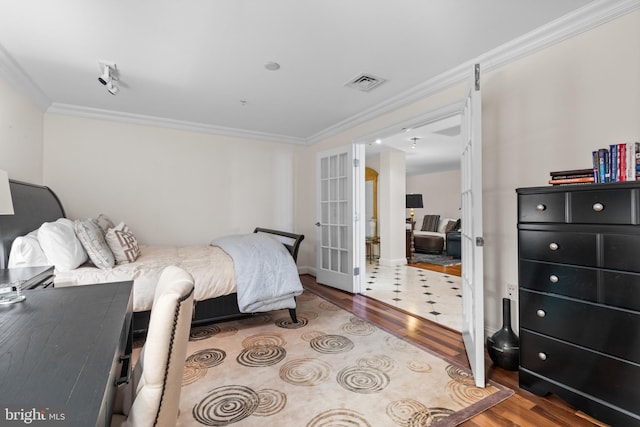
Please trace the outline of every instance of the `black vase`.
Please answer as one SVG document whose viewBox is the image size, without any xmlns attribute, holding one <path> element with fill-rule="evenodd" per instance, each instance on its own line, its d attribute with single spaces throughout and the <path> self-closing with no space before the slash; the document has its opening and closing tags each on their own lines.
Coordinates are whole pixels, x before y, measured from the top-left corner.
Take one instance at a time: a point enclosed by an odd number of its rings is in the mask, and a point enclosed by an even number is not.
<svg viewBox="0 0 640 427">
<path fill-rule="evenodd" d="M 510 306 L 511 300 L 507 298 L 503 298 L 503 327 L 491 336 L 487 338 L 487 350 L 491 359 L 495 365 L 508 370 L 514 371 L 518 370 L 519 362 L 519 341 L 518 337 L 511 328 L 511 317 Z"/>
</svg>

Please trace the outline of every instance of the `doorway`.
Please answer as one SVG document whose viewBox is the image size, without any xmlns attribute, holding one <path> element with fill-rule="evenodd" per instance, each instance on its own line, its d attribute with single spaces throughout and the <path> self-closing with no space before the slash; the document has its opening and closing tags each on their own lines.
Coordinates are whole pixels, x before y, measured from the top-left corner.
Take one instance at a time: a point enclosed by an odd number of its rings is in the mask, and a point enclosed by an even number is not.
<svg viewBox="0 0 640 427">
<path fill-rule="evenodd" d="M 444 243 L 446 239 L 444 227 L 448 221 L 456 221 L 460 216 L 460 156 L 462 149 L 460 134 L 460 114 L 453 114 L 447 117 L 440 117 L 433 120 L 423 120 L 419 126 L 415 125 L 394 134 L 365 143 L 365 163 L 372 172 L 369 176 L 380 174 L 383 180 L 386 172 L 382 170 L 378 158 L 384 150 L 394 150 L 405 153 L 405 187 L 393 190 L 408 194 L 422 194 L 425 207 L 415 210 L 415 227 L 420 234 L 424 215 L 440 214 L 443 229 L 435 232 L 434 239 L 440 239 Z M 459 265 L 450 267 L 453 273 L 431 272 L 424 264 L 419 267 L 407 266 L 405 262 L 389 265 L 380 262 L 375 251 L 372 257 L 367 257 L 362 293 L 400 309 L 461 331 L 461 306 L 460 283 Z M 366 205 L 377 211 L 375 203 L 386 203 L 386 195 L 376 193 L 374 199 L 368 191 Z M 446 265 L 446 250 L 443 246 L 438 253 L 425 253 L 424 257 Z M 378 229 L 384 225 L 385 217 L 376 217 L 375 225 Z M 391 258 L 406 260 L 404 253 Z M 382 246 L 385 242 L 380 242 L 377 233 L 375 238 Z M 435 265 L 442 271 L 448 268 Z M 405 210 L 407 218 L 410 210 Z M 371 245 L 367 242 L 367 251 Z"/>
</svg>

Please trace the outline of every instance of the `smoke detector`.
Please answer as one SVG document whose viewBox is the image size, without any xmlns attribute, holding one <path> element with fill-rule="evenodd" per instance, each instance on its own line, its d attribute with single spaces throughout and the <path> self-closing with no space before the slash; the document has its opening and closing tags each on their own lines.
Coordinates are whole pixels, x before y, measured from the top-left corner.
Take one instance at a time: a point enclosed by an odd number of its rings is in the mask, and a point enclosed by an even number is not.
<svg viewBox="0 0 640 427">
<path fill-rule="evenodd" d="M 358 90 L 365 92 L 368 92 L 385 82 L 386 80 L 382 78 L 369 74 L 362 73 L 349 81 L 345 85 L 345 86 Z"/>
</svg>

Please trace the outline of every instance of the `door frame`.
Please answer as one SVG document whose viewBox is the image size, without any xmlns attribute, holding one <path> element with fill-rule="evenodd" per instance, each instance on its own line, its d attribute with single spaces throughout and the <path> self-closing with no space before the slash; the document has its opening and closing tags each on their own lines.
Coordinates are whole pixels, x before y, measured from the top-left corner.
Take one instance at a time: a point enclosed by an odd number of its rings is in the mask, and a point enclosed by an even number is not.
<svg viewBox="0 0 640 427">
<path fill-rule="evenodd" d="M 424 126 L 462 114 L 465 107 L 466 97 L 464 97 L 440 107 L 426 111 L 410 118 L 382 128 L 359 137 L 353 140 L 353 144 L 369 144 L 378 139 L 383 139 L 403 132 L 407 130 Z M 361 247 L 365 247 L 365 237 L 364 234 L 357 244 Z M 363 193 L 363 199 L 360 203 L 365 204 Z M 365 268 L 366 262 L 363 266 Z"/>
</svg>

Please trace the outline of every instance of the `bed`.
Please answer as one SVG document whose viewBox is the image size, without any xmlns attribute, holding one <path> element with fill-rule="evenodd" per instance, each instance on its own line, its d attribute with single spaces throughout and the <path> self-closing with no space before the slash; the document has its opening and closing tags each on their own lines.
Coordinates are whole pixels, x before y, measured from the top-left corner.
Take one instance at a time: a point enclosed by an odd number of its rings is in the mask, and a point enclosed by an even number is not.
<svg viewBox="0 0 640 427">
<path fill-rule="evenodd" d="M 261 270 L 251 270 L 262 264 L 281 265 L 261 258 L 262 262 L 252 262 L 252 257 L 260 256 L 269 257 L 271 253 L 282 258 L 273 258 L 282 264 L 282 270 L 288 273 L 287 279 L 299 280 L 295 266 L 299 247 L 305 235 L 257 227 L 253 233 L 240 236 L 224 236 L 215 240 L 209 245 L 186 247 L 140 245 L 138 257 L 132 262 L 101 270 L 92 264 L 86 264 L 68 271 L 56 269 L 55 286 L 59 287 L 127 280 L 134 280 L 134 332 L 144 332 L 148 326 L 154 282 L 165 265 L 179 265 L 194 275 L 196 286 L 196 302 L 192 324 L 213 322 L 251 314 L 254 307 L 256 312 L 284 308 L 288 308 L 293 322 L 297 322 L 295 310 L 295 295 L 300 294 L 289 289 L 280 291 L 283 296 L 271 301 L 264 293 L 260 286 L 253 285 L 248 288 L 243 277 L 258 276 L 262 281 Z M 0 268 L 8 268 L 12 242 L 40 228 L 43 223 L 51 224 L 66 216 L 63 206 L 53 191 L 48 187 L 10 180 L 15 215 L 0 216 Z M 252 252 L 256 242 L 275 246 L 266 246 L 266 254 Z M 243 239 L 250 239 L 249 249 L 241 245 Z M 258 301 L 247 304 L 247 294 Z M 295 273 L 295 279 L 291 278 L 293 274 L 291 264 Z M 240 266 L 249 270 L 245 274 Z M 287 255 L 277 255 L 280 251 Z M 243 257 L 245 250 L 249 255 Z M 274 274 L 271 270 L 266 276 Z"/>
</svg>

